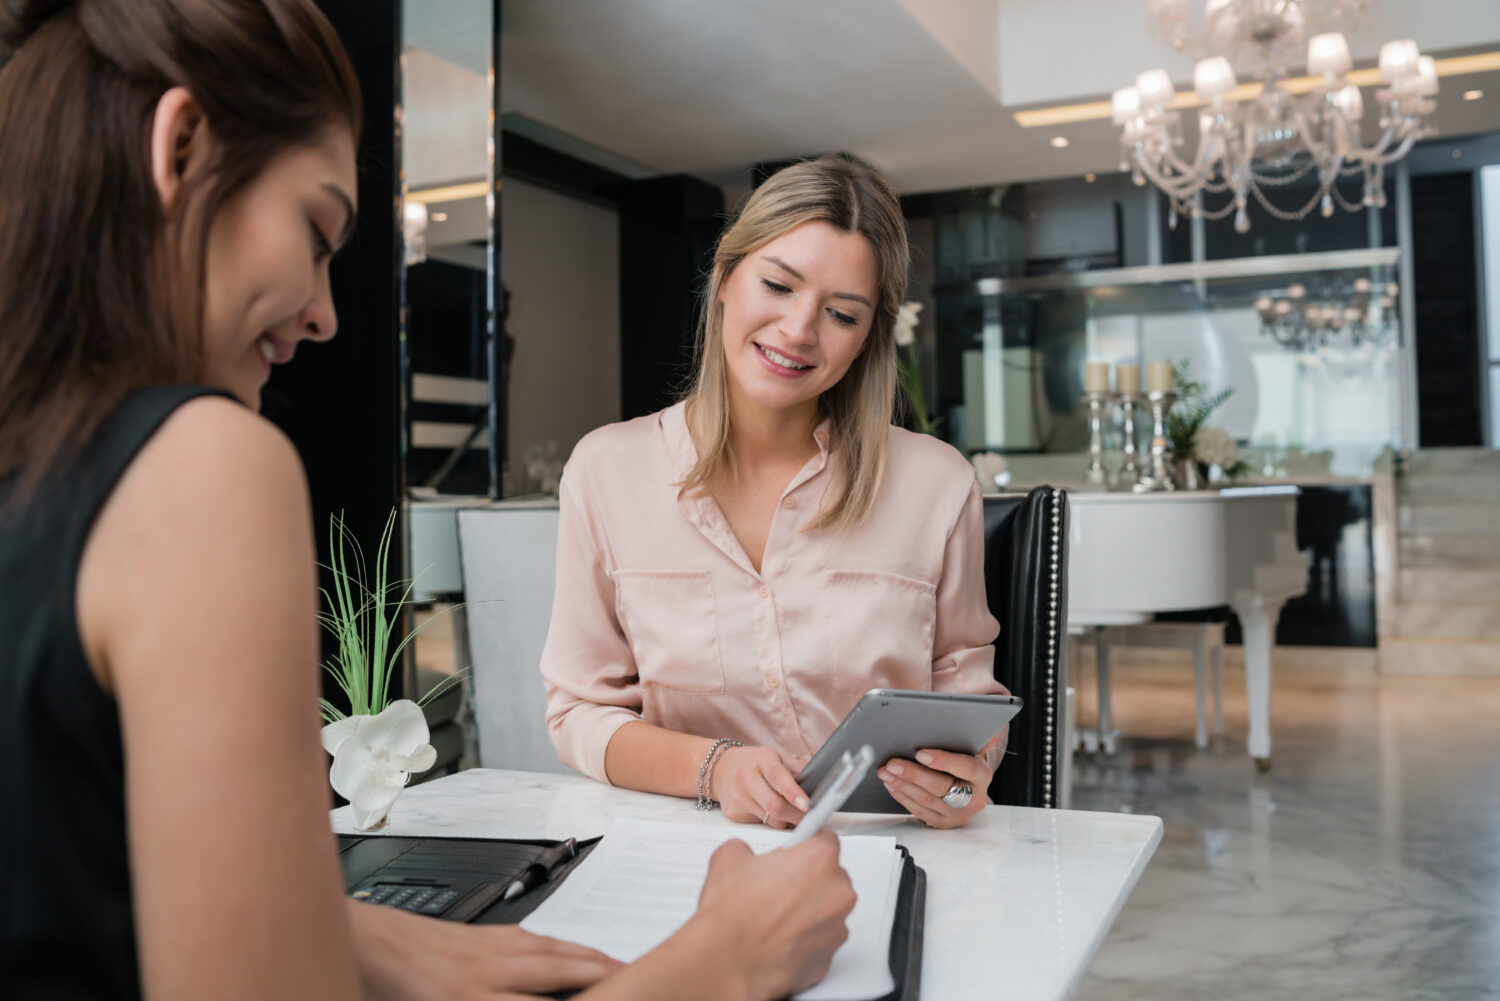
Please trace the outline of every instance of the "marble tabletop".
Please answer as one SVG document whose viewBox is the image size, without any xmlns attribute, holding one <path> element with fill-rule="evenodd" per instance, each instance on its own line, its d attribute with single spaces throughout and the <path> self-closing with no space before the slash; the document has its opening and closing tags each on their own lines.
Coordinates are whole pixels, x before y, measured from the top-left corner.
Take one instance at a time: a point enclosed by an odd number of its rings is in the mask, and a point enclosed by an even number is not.
<svg viewBox="0 0 1500 1001">
<path fill-rule="evenodd" d="M 1121 907 L 1161 840 L 1164 825 L 1158 818 L 1138 815 L 990 806 L 962 831 L 934 831 L 903 815 L 838 814 L 828 825 L 841 834 L 889 834 L 909 849 L 928 877 L 922 996 L 927 1001 L 991 998 L 1063 999 L 1071 996 Z M 475 768 L 407 789 L 392 810 L 388 834 L 510 838 L 583 838 L 603 834 L 617 816 L 711 826 L 734 826 L 718 812 L 698 812 L 691 801 L 613 788 L 583 777 Z M 346 807 L 331 812 L 332 826 L 338 833 L 353 833 L 351 811 Z"/>
</svg>

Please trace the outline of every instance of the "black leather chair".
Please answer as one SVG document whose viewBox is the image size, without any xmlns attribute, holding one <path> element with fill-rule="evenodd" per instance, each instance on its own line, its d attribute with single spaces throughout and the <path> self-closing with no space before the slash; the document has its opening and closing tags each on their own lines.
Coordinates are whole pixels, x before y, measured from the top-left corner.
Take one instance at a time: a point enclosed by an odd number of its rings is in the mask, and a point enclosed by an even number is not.
<svg viewBox="0 0 1500 1001">
<path fill-rule="evenodd" d="M 997 804 L 1053 808 L 1059 805 L 1061 776 L 1064 698 L 1067 686 L 1065 648 L 1067 637 L 1067 498 L 1063 490 L 1042 486 L 1028 493 L 984 497 L 985 581 L 989 609 L 1001 625 L 996 642 L 995 678 L 1026 703 L 1021 713 L 1011 724 L 1007 753 L 989 789 L 990 799 Z"/>
</svg>

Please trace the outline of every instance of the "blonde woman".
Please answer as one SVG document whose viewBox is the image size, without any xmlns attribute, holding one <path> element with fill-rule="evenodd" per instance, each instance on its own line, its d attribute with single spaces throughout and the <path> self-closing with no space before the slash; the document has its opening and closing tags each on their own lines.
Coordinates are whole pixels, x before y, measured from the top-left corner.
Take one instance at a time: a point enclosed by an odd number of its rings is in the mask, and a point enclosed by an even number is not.
<svg viewBox="0 0 1500 1001">
<path fill-rule="evenodd" d="M 654 415 L 600 429 L 578 443 L 562 479 L 556 594 L 543 664 L 551 736 L 565 764 L 613 785 L 718 802 L 731 820 L 793 826 L 808 806 L 794 775 L 866 690 L 877 687 L 995 693 L 992 644 L 999 628 L 986 606 L 982 572 L 982 503 L 976 479 L 964 458 L 947 444 L 891 426 L 896 382 L 893 325 L 906 290 L 909 250 L 896 191 L 880 174 L 845 158 L 825 157 L 783 169 L 758 189 L 719 240 L 700 324 L 695 382 L 683 401 Z M 878 773 L 895 799 L 932 827 L 959 827 L 981 809 L 1000 750 L 993 747 L 978 757 L 924 749 L 915 760 L 885 762 Z M 967 783 L 975 794 L 960 808 L 942 797 Z"/>
</svg>

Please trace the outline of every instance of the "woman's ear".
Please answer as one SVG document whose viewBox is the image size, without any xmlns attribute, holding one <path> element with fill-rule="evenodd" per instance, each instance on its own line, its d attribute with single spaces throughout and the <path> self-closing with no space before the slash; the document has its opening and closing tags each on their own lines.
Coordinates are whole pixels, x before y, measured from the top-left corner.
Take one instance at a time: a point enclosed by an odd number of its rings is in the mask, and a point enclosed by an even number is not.
<svg viewBox="0 0 1500 1001">
<path fill-rule="evenodd" d="M 181 191 L 183 179 L 198 162 L 207 156 L 208 148 L 208 128 L 202 109 L 186 88 L 177 86 L 168 89 L 159 100 L 153 117 L 150 139 L 151 173 L 164 214 L 172 210 Z"/>
</svg>

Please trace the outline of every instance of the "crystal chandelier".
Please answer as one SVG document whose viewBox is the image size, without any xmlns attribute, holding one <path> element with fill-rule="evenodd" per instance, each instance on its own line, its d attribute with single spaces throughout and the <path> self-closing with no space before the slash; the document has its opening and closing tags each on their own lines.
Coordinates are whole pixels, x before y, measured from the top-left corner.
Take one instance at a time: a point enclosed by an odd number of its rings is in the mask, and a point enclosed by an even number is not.
<svg viewBox="0 0 1500 1001">
<path fill-rule="evenodd" d="M 1173 48 L 1197 58 L 1192 79 L 1198 100 L 1176 95 L 1167 71 L 1157 68 L 1138 75 L 1135 85 L 1113 92 L 1113 121 L 1122 128 L 1122 170 L 1131 170 L 1138 185 L 1150 180 L 1170 197 L 1169 221 L 1174 227 L 1180 212 L 1218 220 L 1234 212 L 1237 232 L 1249 231 L 1248 204 L 1252 198 L 1273 217 L 1287 221 L 1304 218 L 1316 204 L 1328 218 L 1337 204 L 1348 211 L 1385 204 L 1383 168 L 1405 156 L 1418 139 L 1427 135 L 1439 85 L 1433 58 L 1421 55 L 1414 40 L 1389 41 L 1378 56 L 1381 87 L 1374 93 L 1380 136 L 1372 146 L 1361 145 L 1361 124 L 1367 112 L 1360 88 L 1347 80 L 1352 61 L 1346 38 L 1332 27 L 1364 13 L 1372 0 L 1206 0 L 1200 25 L 1189 13 L 1196 0 L 1147 0 L 1157 35 Z M 1311 175 L 1317 183 L 1311 198 L 1301 205 L 1278 207 L 1268 193 Z M 1198 107 L 1199 145 L 1191 159 L 1184 159 L 1180 107 Z M 1363 174 L 1363 202 L 1348 202 L 1334 182 Z M 1201 195 L 1229 195 L 1224 205 L 1208 209 Z M 1304 54 L 1306 73 L 1313 81 L 1291 79 Z M 1238 73 L 1260 84 L 1240 87 Z"/>
<path fill-rule="evenodd" d="M 1312 295 L 1301 283 L 1289 285 L 1281 297 L 1262 296 L 1253 303 L 1262 323 L 1262 331 L 1288 350 L 1300 353 L 1326 353 L 1334 349 L 1355 349 L 1380 346 L 1392 332 L 1398 286 L 1394 281 L 1378 288 L 1367 277 L 1359 277 L 1351 283 L 1328 285 Z"/>
</svg>

